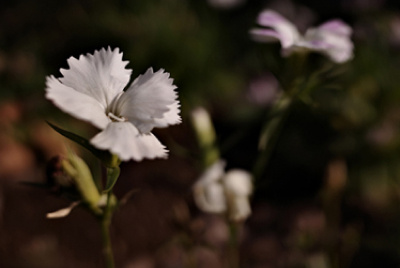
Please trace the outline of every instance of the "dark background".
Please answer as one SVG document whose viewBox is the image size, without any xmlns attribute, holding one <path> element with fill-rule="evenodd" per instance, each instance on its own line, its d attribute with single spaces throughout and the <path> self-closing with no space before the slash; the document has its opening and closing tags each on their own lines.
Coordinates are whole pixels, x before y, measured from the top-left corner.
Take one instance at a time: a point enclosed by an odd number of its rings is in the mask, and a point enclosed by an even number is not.
<svg viewBox="0 0 400 268">
<path fill-rule="evenodd" d="M 227 256 L 227 226 L 220 215 L 207 215 L 199 211 L 193 203 L 191 187 L 201 172 L 197 144 L 189 122 L 189 111 L 200 105 L 208 108 L 214 121 L 222 156 L 228 163 L 228 168 L 241 168 L 251 171 L 258 156 L 257 142 L 266 117 L 278 89 L 272 87 L 274 74 L 279 81 L 291 68 L 290 60 L 281 58 L 279 44 L 259 44 L 252 41 L 247 31 L 256 26 L 256 15 L 266 7 L 274 8 L 296 23 L 301 30 L 334 18 L 340 18 L 353 27 L 354 59 L 324 76 L 324 80 L 310 96 L 311 102 L 296 100 L 278 136 L 269 161 L 265 165 L 252 197 L 253 215 L 242 225 L 240 254 L 242 267 L 307 267 L 314 268 L 337 267 L 400 267 L 400 138 L 399 133 L 400 111 L 400 15 L 397 1 L 372 0 L 332 1 L 246 1 L 233 7 L 220 8 L 205 1 L 184 0 L 144 1 L 15 1 L 0 3 L 0 267 L 102 267 L 100 230 L 95 219 L 82 208 L 76 209 L 65 219 L 49 220 L 45 218 L 46 213 L 67 206 L 70 201 L 43 188 L 30 186 L 23 182 L 45 182 L 46 163 L 52 156 L 65 153 L 65 144 L 73 146 L 48 126 L 45 119 L 88 138 L 97 130 L 64 114 L 44 98 L 45 77 L 52 74 L 59 78 L 59 68 L 67 68 L 66 60 L 105 47 L 119 47 L 133 72 L 133 78 L 142 73 L 149 67 L 165 69 L 175 79 L 182 108 L 183 124 L 154 132 L 170 151 L 169 160 L 161 160 L 123 163 L 121 176 L 114 190 L 120 199 L 133 189 L 139 190 L 114 215 L 112 237 L 117 267 L 225 267 Z M 260 103 L 251 98 L 251 88 L 259 81 L 261 90 L 266 90 L 271 97 Z M 89 153 L 74 147 L 89 163 L 94 174 L 102 175 L 99 165 Z M 309 74 L 327 59 L 313 54 L 308 68 Z"/>
</svg>

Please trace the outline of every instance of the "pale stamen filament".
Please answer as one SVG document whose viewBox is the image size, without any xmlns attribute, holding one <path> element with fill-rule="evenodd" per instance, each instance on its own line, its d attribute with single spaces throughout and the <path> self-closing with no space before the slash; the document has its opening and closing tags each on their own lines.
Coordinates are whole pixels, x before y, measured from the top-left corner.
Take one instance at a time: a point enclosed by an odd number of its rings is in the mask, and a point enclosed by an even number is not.
<svg viewBox="0 0 400 268">
<path fill-rule="evenodd" d="M 127 120 L 123 117 L 117 116 L 110 112 L 109 112 L 107 116 L 113 121 L 116 122 L 114 121 L 123 122 Z"/>
</svg>

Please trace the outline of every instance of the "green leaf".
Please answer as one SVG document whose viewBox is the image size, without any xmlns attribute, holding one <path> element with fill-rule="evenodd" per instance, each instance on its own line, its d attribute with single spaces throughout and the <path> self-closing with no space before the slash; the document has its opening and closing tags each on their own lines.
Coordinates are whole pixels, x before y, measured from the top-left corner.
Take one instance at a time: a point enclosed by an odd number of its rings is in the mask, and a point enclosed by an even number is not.
<svg viewBox="0 0 400 268">
<path fill-rule="evenodd" d="M 93 145 L 92 146 L 88 140 L 78 135 L 63 129 L 62 129 L 47 121 L 50 127 L 51 127 L 57 132 L 67 138 L 75 142 L 88 150 L 94 155 L 102 161 L 105 166 L 110 167 L 114 167 L 119 165 L 120 163 L 118 157 L 112 154 L 108 151 L 96 149 Z"/>
</svg>

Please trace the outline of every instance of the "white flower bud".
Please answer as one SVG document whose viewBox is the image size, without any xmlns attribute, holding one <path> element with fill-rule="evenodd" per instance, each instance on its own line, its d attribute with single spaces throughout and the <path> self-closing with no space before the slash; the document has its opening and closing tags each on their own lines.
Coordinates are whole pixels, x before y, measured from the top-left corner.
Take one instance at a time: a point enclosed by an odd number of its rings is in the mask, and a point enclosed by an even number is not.
<svg viewBox="0 0 400 268">
<path fill-rule="evenodd" d="M 202 107 L 198 107 L 191 112 L 191 119 L 192 125 L 198 141 L 202 156 L 203 164 L 206 167 L 216 162 L 219 158 L 219 149 L 215 146 L 216 136 L 215 130 L 212 121 L 208 112 Z"/>
<path fill-rule="evenodd" d="M 194 127 L 199 136 L 201 142 L 205 144 L 213 144 L 215 141 L 215 133 L 213 125 L 209 114 L 204 108 L 200 107 L 198 107 L 192 111 L 191 116 L 193 124 Z"/>
<path fill-rule="evenodd" d="M 227 199 L 229 212 L 228 213 L 231 220 L 238 221 L 244 220 L 251 214 L 251 210 L 249 201 L 249 197 L 253 190 L 252 182 L 252 178 L 251 174 L 243 170 L 236 169 L 230 171 L 226 173 L 223 179 L 224 186 Z"/>
</svg>

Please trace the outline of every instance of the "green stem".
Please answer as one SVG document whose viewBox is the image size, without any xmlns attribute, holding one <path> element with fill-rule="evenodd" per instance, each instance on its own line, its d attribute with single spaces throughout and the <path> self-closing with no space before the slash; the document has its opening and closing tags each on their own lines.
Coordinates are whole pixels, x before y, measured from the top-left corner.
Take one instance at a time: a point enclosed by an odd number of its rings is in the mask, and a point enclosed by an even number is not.
<svg viewBox="0 0 400 268">
<path fill-rule="evenodd" d="M 274 150 L 281 131 L 295 101 L 303 96 L 304 99 L 304 92 L 311 93 L 308 90 L 310 79 L 306 77 L 302 74 L 303 70 L 300 68 L 295 72 L 299 74 L 298 79 L 295 79 L 297 75 L 294 75 L 291 83 L 287 91 L 281 95 L 269 112 L 265 124 L 262 129 L 259 144 L 259 148 L 260 152 L 253 168 L 253 172 L 256 186 L 258 184 L 266 165 L 269 161 L 270 157 Z M 304 66 L 306 63 L 306 54 L 300 55 L 297 57 L 298 66 Z"/>
<path fill-rule="evenodd" d="M 293 101 L 291 97 L 286 95 L 282 95 L 280 99 L 276 103 L 269 113 L 268 117 L 267 122 L 264 126 L 262 131 L 259 143 L 259 149 L 261 150 L 253 168 L 253 172 L 256 184 L 259 183 L 259 180 L 267 164 L 272 153 L 275 148 L 275 144 L 280 132 L 287 117 L 289 113 L 290 107 Z"/>
<path fill-rule="evenodd" d="M 238 233 L 238 224 L 235 222 L 229 222 L 230 239 L 229 240 L 229 267 L 232 268 L 239 268 L 240 266 L 239 252 Z"/>
<path fill-rule="evenodd" d="M 106 206 L 104 209 L 104 213 L 101 219 L 101 230 L 102 234 L 103 250 L 106 266 L 108 268 L 115 268 L 111 241 L 110 234 L 110 229 L 112 213 L 111 208 L 111 203 L 110 201 L 112 193 L 110 190 L 107 194 L 107 199 Z"/>
<path fill-rule="evenodd" d="M 101 228 L 103 248 L 103 252 L 105 263 L 107 268 L 113 268 L 115 267 L 112 247 L 110 235 L 110 228 L 113 211 L 115 204 L 115 200 L 111 198 L 113 198 L 112 190 L 119 176 L 119 167 L 112 168 L 107 168 L 107 178 L 106 187 L 105 191 L 107 196 L 106 202 L 101 219 Z"/>
</svg>

